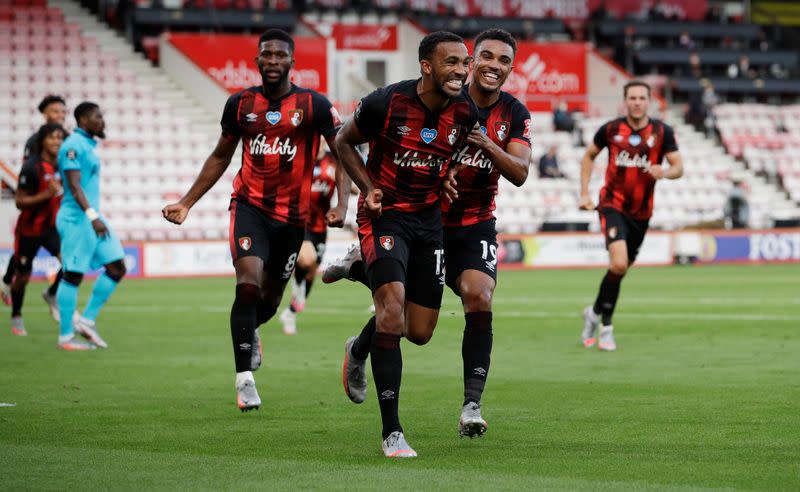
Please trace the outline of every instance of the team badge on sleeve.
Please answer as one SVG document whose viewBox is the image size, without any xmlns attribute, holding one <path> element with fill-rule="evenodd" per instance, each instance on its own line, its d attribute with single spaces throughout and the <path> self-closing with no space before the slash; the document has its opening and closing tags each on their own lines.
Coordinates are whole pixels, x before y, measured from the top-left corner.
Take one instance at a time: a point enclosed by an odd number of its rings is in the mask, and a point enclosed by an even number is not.
<svg viewBox="0 0 800 492">
<path fill-rule="evenodd" d="M 508 131 L 509 123 L 504 121 L 500 121 L 495 123 L 495 132 L 498 140 L 502 142 L 506 139 L 508 135 Z"/>
<path fill-rule="evenodd" d="M 66 155 L 67 159 L 71 160 L 75 160 L 77 156 L 77 154 L 75 150 L 73 149 L 69 149 L 68 151 L 67 149 Z"/>
<path fill-rule="evenodd" d="M 525 129 L 524 130 L 523 137 L 528 139 L 530 140 L 532 136 L 531 127 L 531 119 L 530 118 L 524 120 L 524 125 Z"/>
<path fill-rule="evenodd" d="M 460 127 L 455 125 L 448 127 L 447 132 L 447 139 L 448 143 L 452 146 L 457 143 L 460 132 Z"/>
<path fill-rule="evenodd" d="M 294 127 L 298 127 L 302 123 L 304 111 L 300 109 L 294 109 L 287 112 L 291 123 Z"/>
<path fill-rule="evenodd" d="M 379 239 L 380 244 L 385 250 L 389 251 L 393 249 L 394 245 L 394 240 L 393 236 L 381 236 Z"/>
</svg>

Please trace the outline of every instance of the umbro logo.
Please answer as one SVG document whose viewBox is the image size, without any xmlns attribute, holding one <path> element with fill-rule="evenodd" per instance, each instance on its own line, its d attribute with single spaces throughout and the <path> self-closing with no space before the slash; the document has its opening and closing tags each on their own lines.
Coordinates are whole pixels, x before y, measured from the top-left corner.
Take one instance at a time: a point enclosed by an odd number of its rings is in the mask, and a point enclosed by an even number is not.
<svg viewBox="0 0 800 492">
<path fill-rule="evenodd" d="M 393 399 L 395 396 L 395 392 L 391 390 L 385 390 L 385 391 L 381 393 L 381 398 L 382 400 Z"/>
<path fill-rule="evenodd" d="M 412 130 L 410 127 L 404 125 L 402 126 L 397 127 L 397 135 L 404 137 L 408 136 L 410 134 Z"/>
<path fill-rule="evenodd" d="M 474 374 L 480 376 L 484 376 L 488 373 L 487 372 L 484 368 L 480 367 L 478 367 L 474 369 Z"/>
<path fill-rule="evenodd" d="M 251 345 L 250 343 L 242 343 L 238 345 L 241 350 L 250 350 L 252 346 Z"/>
<path fill-rule="evenodd" d="M 254 113 L 250 113 L 245 116 L 248 123 L 251 123 L 256 121 L 257 119 L 257 114 Z"/>
<path fill-rule="evenodd" d="M 445 275 L 441 275 L 439 278 L 439 283 L 440 285 L 444 285 L 445 283 Z"/>
</svg>

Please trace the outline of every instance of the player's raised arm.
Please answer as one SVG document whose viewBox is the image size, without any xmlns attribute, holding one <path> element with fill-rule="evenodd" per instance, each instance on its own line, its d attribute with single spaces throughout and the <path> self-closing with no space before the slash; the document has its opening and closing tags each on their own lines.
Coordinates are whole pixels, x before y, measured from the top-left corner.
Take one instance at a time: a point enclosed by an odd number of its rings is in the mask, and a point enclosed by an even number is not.
<svg viewBox="0 0 800 492">
<path fill-rule="evenodd" d="M 181 224 L 186 218 L 191 207 L 207 192 L 215 185 L 227 168 L 239 143 L 239 136 L 222 134 L 215 148 L 206 160 L 200 173 L 186 194 L 178 202 L 165 206 L 162 212 L 165 219 L 176 224 Z"/>
<path fill-rule="evenodd" d="M 591 143 L 588 147 L 581 161 L 580 188 L 579 208 L 585 210 L 594 210 L 595 206 L 590 196 L 589 189 L 589 181 L 590 181 L 594 165 L 594 160 L 601 150 L 595 143 Z"/>
</svg>

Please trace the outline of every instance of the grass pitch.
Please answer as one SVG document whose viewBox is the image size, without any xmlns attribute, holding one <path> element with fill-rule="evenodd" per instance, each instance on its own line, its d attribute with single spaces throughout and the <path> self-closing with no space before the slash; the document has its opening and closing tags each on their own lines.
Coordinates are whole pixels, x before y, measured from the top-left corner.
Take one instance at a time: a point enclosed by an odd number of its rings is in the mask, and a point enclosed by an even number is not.
<svg viewBox="0 0 800 492">
<path fill-rule="evenodd" d="M 477 490 L 500 489 L 597 490 L 673 490 L 702 489 L 799 490 L 800 479 L 800 266 L 765 266 L 637 268 L 625 279 L 615 321 L 619 351 L 608 354 L 580 348 L 581 309 L 592 300 L 603 273 L 599 270 L 502 272 L 495 300 L 494 353 L 482 410 L 491 427 L 484 439 L 459 439 L 456 430 L 462 396 L 460 345 L 464 319 L 458 301 L 448 291 L 435 337 L 425 348 L 403 343 L 404 368 L 400 415 L 409 441 L 421 456 L 412 460 L 386 460 L 380 453 L 379 414 L 372 382 L 366 403 L 354 406 L 342 393 L 341 364 L 345 337 L 357 333 L 368 318 L 368 290 L 354 283 L 315 286 L 294 338 L 282 335 L 276 318 L 262 329 L 266 360 L 256 377 L 263 404 L 261 410 L 242 415 L 235 406 L 232 353 L 228 324 L 234 279 L 124 281 L 97 323 L 112 348 L 88 353 L 64 353 L 55 349 L 57 329 L 38 297 L 42 284 L 31 284 L 25 310 L 28 338 L 13 337 L 6 324 L 0 333 L 0 402 L 17 406 L 0 406 L 0 482 L 4 489 L 269 489 Z M 81 288 L 85 299 L 90 281 Z"/>
</svg>

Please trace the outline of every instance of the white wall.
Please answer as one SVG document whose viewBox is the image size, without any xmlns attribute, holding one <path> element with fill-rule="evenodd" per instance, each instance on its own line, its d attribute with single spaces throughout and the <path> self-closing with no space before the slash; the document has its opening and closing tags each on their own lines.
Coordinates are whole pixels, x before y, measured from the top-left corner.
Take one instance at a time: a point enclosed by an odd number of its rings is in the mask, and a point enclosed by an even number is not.
<svg viewBox="0 0 800 492">
<path fill-rule="evenodd" d="M 221 86 L 170 43 L 168 39 L 168 33 L 160 37 L 159 45 L 160 49 L 160 64 L 165 73 L 177 84 L 196 99 L 210 114 L 220 114 L 229 95 Z"/>
<path fill-rule="evenodd" d="M 627 73 L 605 59 L 590 48 L 587 52 L 587 91 L 590 116 L 599 116 L 610 117 L 621 114 L 623 86 L 631 78 Z"/>
</svg>

